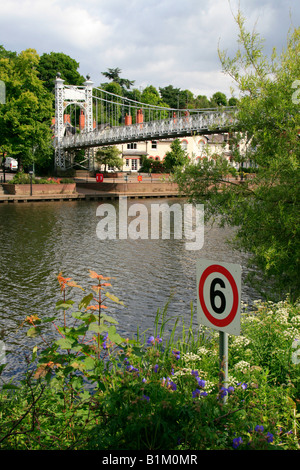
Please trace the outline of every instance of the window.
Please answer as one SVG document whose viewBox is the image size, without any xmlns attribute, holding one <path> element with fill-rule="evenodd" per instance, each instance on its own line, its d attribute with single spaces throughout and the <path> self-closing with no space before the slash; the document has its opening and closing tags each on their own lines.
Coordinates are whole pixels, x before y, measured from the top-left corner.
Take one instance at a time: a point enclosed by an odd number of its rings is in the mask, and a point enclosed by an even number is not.
<svg viewBox="0 0 300 470">
<path fill-rule="evenodd" d="M 186 151 L 188 146 L 188 142 L 185 140 L 184 139 L 181 143 L 181 145 L 182 149 Z"/>
<path fill-rule="evenodd" d="M 132 159 L 131 168 L 133 170 L 137 170 L 137 159 Z"/>
<path fill-rule="evenodd" d="M 151 149 L 152 147 L 152 149 L 156 149 L 157 147 L 157 141 L 152 141 Z"/>
<path fill-rule="evenodd" d="M 201 153 L 204 151 L 205 142 L 202 140 L 201 139 L 198 143 L 198 148 Z"/>
<path fill-rule="evenodd" d="M 137 143 L 128 143 L 127 145 L 127 149 L 137 149 Z"/>
<path fill-rule="evenodd" d="M 129 167 L 129 159 L 126 159 L 126 167 Z"/>
</svg>

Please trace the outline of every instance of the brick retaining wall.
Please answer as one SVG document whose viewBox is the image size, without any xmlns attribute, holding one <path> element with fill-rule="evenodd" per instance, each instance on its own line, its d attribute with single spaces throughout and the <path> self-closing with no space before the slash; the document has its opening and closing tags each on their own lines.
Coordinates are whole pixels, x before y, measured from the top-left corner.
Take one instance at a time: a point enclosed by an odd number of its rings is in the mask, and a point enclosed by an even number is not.
<svg viewBox="0 0 300 470">
<path fill-rule="evenodd" d="M 76 183 L 68 183 L 64 184 L 32 184 L 32 195 L 40 195 L 61 194 L 74 194 L 76 191 Z M 8 183 L 3 185 L 7 193 L 15 195 L 30 195 L 31 188 L 31 184 L 12 184 Z"/>
<path fill-rule="evenodd" d="M 77 185 L 78 188 L 82 188 L 86 190 L 103 192 L 112 193 L 134 193 L 139 194 L 152 192 L 153 193 L 167 194 L 171 193 L 176 195 L 178 191 L 178 187 L 176 183 L 160 182 L 127 182 L 129 183 L 121 182 L 114 182 L 90 183 L 78 182 Z"/>
</svg>

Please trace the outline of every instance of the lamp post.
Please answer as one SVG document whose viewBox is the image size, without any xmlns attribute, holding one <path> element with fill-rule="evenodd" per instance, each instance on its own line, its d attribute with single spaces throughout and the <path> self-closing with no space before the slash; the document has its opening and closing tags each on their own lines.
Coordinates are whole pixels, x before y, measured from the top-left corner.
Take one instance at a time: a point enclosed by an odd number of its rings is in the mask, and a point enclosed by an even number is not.
<svg viewBox="0 0 300 470">
<path fill-rule="evenodd" d="M 33 171 L 29 171 L 30 179 L 30 196 L 32 196 L 32 179 Z"/>
</svg>

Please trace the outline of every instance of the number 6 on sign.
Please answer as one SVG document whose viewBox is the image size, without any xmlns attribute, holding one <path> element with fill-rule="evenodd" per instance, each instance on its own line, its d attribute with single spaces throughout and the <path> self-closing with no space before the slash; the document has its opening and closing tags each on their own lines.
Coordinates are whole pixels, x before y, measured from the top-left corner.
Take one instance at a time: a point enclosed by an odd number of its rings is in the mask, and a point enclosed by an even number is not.
<svg viewBox="0 0 300 470">
<path fill-rule="evenodd" d="M 223 332 L 236 335 L 240 335 L 240 303 L 241 281 L 241 268 L 238 264 L 222 263 L 214 261 L 201 259 L 197 261 L 197 315 L 199 324 L 205 325 Z"/>
</svg>

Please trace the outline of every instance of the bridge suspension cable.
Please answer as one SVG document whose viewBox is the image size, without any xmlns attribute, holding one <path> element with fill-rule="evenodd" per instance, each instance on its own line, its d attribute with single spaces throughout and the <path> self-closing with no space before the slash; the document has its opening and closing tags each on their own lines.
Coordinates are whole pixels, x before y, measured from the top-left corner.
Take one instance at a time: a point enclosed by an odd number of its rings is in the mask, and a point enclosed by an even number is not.
<svg viewBox="0 0 300 470">
<path fill-rule="evenodd" d="M 68 152 L 83 149 L 90 149 L 95 147 L 150 140 L 155 140 L 216 132 L 226 132 L 232 125 L 235 119 L 235 107 L 190 109 L 173 108 L 146 103 L 124 96 L 119 95 L 94 86 L 88 76 L 84 86 L 78 86 L 65 85 L 59 74 L 57 75 L 55 89 L 55 128 L 53 144 L 55 148 L 55 163 L 57 167 L 67 168 Z M 71 105 L 81 107 L 81 117 L 78 134 L 75 115 L 75 125 L 71 126 L 70 115 L 69 121 L 65 120 L 65 110 Z M 71 131 L 67 133 L 67 121 L 70 125 Z"/>
<path fill-rule="evenodd" d="M 171 107 L 155 105 L 139 101 L 112 93 L 97 87 L 93 88 L 93 97 L 96 101 L 96 123 L 107 124 L 114 122 L 114 125 L 126 125 L 125 116 L 131 116 L 132 120 L 128 120 L 133 125 L 136 121 L 137 111 L 142 110 L 143 114 L 143 121 L 147 122 L 178 117 L 179 118 L 183 116 L 208 112 L 217 110 L 214 108 L 171 108 Z M 101 103 L 99 112 L 99 101 Z M 233 109 L 228 107 L 225 109 Z"/>
</svg>

